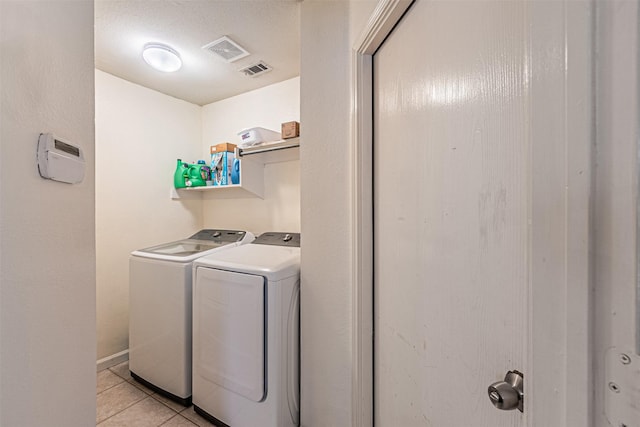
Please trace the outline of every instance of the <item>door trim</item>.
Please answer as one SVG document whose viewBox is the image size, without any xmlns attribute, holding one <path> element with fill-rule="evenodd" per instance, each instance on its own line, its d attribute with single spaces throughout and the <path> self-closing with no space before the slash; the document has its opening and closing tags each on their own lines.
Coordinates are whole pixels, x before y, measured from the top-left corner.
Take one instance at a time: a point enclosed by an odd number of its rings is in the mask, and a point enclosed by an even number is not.
<svg viewBox="0 0 640 427">
<path fill-rule="evenodd" d="M 592 217 L 594 122 L 593 47 L 594 3 L 559 0 L 542 4 L 530 2 L 531 38 L 537 42 L 530 46 L 534 59 L 527 70 L 532 86 L 545 85 L 549 78 L 564 78 L 562 109 L 563 131 L 548 134 L 531 127 L 532 157 L 528 166 L 531 170 L 530 229 L 530 271 L 528 279 L 528 345 L 525 364 L 526 426 L 551 425 L 545 422 L 562 418 L 565 425 L 592 426 L 593 385 L 591 340 L 593 317 L 591 295 L 593 287 L 592 257 L 593 233 Z M 362 34 L 353 47 L 351 156 L 352 298 L 352 426 L 373 426 L 373 248 L 372 185 L 373 101 L 372 97 L 373 55 L 410 6 L 414 0 L 380 0 Z M 564 70 L 552 76 L 533 74 L 545 60 L 544 49 L 548 47 L 537 40 L 546 38 L 550 15 L 562 21 L 564 33 Z M 549 97 L 539 96 L 531 102 L 530 109 L 536 123 L 557 123 L 557 117 L 548 107 L 555 94 L 547 90 Z M 551 207 L 539 202 L 544 197 L 562 201 L 565 214 L 558 218 Z M 548 257 L 560 243 L 563 255 L 561 260 Z M 564 236 L 554 234 L 560 222 L 566 225 Z M 560 156 L 550 163 L 547 150 Z M 558 280 L 558 269 L 564 272 L 564 279 Z M 549 326 L 562 332 L 549 334 Z M 557 46 L 557 40 L 546 39 L 549 44 Z M 557 299 L 551 311 L 549 303 Z M 544 344 L 534 347 L 533 342 Z"/>
<path fill-rule="evenodd" d="M 352 100 L 351 188 L 352 214 L 351 218 L 352 238 L 352 281 L 353 285 L 352 302 L 352 426 L 357 427 L 373 426 L 373 223 L 372 210 L 373 196 L 372 191 L 373 101 L 372 97 L 373 71 L 373 55 L 393 29 L 414 0 L 381 0 L 372 14 L 364 31 L 354 45 L 353 51 Z"/>
<path fill-rule="evenodd" d="M 591 426 L 593 421 L 593 311 L 592 307 L 594 231 L 593 218 L 595 123 L 595 98 L 594 47 L 596 2 L 586 1 L 557 0 L 548 2 L 528 2 L 529 47 L 531 60 L 527 72 L 531 92 L 529 108 L 530 122 L 530 195 L 528 341 L 525 381 L 525 412 L 528 426 L 546 425 Z M 552 47 L 559 48 L 553 56 L 547 55 Z"/>
</svg>

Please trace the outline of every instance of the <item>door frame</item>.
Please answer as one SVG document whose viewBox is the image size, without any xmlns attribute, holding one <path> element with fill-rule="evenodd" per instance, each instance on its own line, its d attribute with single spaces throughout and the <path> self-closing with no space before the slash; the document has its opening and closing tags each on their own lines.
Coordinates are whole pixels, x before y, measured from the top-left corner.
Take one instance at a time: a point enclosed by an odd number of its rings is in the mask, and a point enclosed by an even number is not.
<svg viewBox="0 0 640 427">
<path fill-rule="evenodd" d="M 352 106 L 351 183 L 352 192 L 351 196 L 352 260 L 352 323 L 352 426 L 373 426 L 373 226 L 372 156 L 373 150 L 373 56 L 413 2 L 413 0 L 381 0 L 373 12 L 364 31 L 354 45 L 353 54 Z"/>
<path fill-rule="evenodd" d="M 593 236 L 592 211 L 594 124 L 593 45 L 595 4 L 590 1 L 555 0 L 551 2 L 528 2 L 530 39 L 537 42 L 528 44 L 532 60 L 528 68 L 531 87 L 541 91 L 542 95 L 532 97 L 529 107 L 533 124 L 530 128 L 530 162 L 529 241 L 528 312 L 521 314 L 527 317 L 528 341 L 525 364 L 525 422 L 527 426 L 548 425 L 591 426 L 593 400 L 592 347 L 592 315 L 593 265 L 591 252 Z M 373 426 L 373 165 L 373 55 L 415 0 L 380 0 L 361 35 L 354 43 L 352 57 L 351 177 L 352 279 L 352 426 Z M 564 58 L 562 71 L 547 66 L 549 47 L 559 47 Z M 548 106 L 557 95 L 561 106 L 562 120 L 557 120 L 558 111 Z M 536 127 L 536 123 L 561 123 L 555 126 Z M 558 215 L 557 207 L 551 201 L 560 201 L 562 214 Z M 557 86 L 565 89 L 561 95 L 557 94 Z"/>
</svg>

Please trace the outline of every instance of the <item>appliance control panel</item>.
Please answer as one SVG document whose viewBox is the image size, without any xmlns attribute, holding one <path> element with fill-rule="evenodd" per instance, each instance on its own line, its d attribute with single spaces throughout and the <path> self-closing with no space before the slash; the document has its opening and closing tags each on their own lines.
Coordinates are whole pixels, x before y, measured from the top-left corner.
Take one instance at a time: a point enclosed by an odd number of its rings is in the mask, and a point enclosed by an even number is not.
<svg viewBox="0 0 640 427">
<path fill-rule="evenodd" d="M 204 229 L 189 237 L 189 239 L 198 240 L 204 240 L 222 242 L 235 242 L 242 241 L 246 233 L 245 231 L 229 230 Z"/>
<path fill-rule="evenodd" d="M 265 232 L 256 238 L 252 243 L 257 244 L 271 245 L 293 247 L 300 247 L 300 233 L 271 232 Z"/>
</svg>

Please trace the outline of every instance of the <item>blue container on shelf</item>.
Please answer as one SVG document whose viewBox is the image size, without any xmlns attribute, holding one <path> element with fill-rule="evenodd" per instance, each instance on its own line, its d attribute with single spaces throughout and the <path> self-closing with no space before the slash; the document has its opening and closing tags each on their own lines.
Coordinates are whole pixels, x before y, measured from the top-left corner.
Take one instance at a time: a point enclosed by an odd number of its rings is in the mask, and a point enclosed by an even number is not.
<svg viewBox="0 0 640 427">
<path fill-rule="evenodd" d="M 231 183 L 234 184 L 239 184 L 240 182 L 240 159 L 235 158 L 233 162 L 231 173 Z"/>
</svg>

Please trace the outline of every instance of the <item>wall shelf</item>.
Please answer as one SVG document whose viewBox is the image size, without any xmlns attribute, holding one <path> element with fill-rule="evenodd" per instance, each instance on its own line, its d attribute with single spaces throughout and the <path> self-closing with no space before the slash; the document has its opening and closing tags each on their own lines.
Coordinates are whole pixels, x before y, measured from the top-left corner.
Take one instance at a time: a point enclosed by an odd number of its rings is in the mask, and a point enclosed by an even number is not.
<svg viewBox="0 0 640 427">
<path fill-rule="evenodd" d="M 189 200 L 189 199 L 216 198 L 224 199 L 245 198 L 264 198 L 264 178 L 263 176 L 264 164 L 256 162 L 248 158 L 241 161 L 240 184 L 235 184 L 223 186 L 205 186 L 177 189 L 171 188 L 171 198 Z"/>
<path fill-rule="evenodd" d="M 265 164 L 275 163 L 295 160 L 299 160 L 299 153 L 300 137 L 278 141 L 266 144 L 244 148 L 236 148 L 236 156 L 244 161 L 244 160 L 249 158 L 253 161 Z"/>
<path fill-rule="evenodd" d="M 257 194 L 239 184 L 234 185 L 197 187 L 180 189 L 178 189 L 172 192 L 172 199 L 190 199 L 206 197 L 219 198 L 223 199 L 227 198 L 231 199 L 242 198 L 262 198 L 262 195 Z"/>
<path fill-rule="evenodd" d="M 241 159 L 240 184 L 221 186 L 209 186 L 178 189 L 171 188 L 170 198 L 176 200 L 186 200 L 208 198 L 226 199 L 243 198 L 264 198 L 264 165 L 295 160 L 299 160 L 299 137 L 246 148 L 235 148 L 235 156 Z"/>
</svg>

